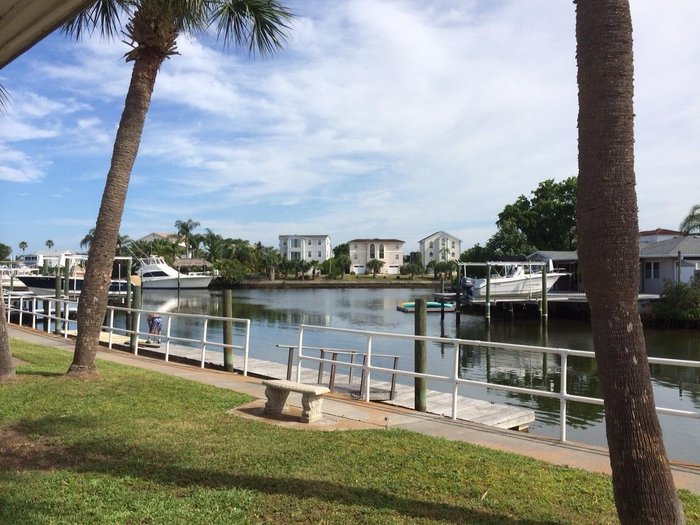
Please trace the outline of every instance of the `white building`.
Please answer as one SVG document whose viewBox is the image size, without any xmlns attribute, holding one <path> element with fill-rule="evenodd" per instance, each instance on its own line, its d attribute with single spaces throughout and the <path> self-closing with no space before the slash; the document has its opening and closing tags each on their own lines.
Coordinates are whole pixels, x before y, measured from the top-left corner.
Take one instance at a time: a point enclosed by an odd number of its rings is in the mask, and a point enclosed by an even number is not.
<svg viewBox="0 0 700 525">
<path fill-rule="evenodd" d="M 308 262 L 316 261 L 320 263 L 332 257 L 333 256 L 330 235 L 298 235 L 279 235 L 279 249 L 283 258 L 290 260 L 300 260 Z"/>
<path fill-rule="evenodd" d="M 398 275 L 403 262 L 403 253 L 404 241 L 396 239 L 376 239 L 355 239 L 348 242 L 349 248 L 349 255 L 351 263 L 351 271 L 358 275 L 368 273 L 366 265 L 369 260 L 375 259 L 385 262 L 379 272 L 381 274 L 385 274 Z"/>
<path fill-rule="evenodd" d="M 443 231 L 439 231 L 419 241 L 419 251 L 423 265 L 426 266 L 432 262 L 458 261 L 461 253 L 461 240 Z"/>
<path fill-rule="evenodd" d="M 68 250 L 60 252 L 56 251 L 40 251 L 23 255 L 21 258 L 26 265 L 32 267 L 43 267 L 45 263 L 49 267 L 60 266 L 64 266 L 66 261 L 66 257 L 76 256 L 75 252 Z"/>
<path fill-rule="evenodd" d="M 684 235 L 655 242 L 640 243 L 640 292 L 658 294 L 663 292 L 664 281 L 689 283 L 691 279 L 700 278 L 700 236 L 690 235 Z"/>
</svg>

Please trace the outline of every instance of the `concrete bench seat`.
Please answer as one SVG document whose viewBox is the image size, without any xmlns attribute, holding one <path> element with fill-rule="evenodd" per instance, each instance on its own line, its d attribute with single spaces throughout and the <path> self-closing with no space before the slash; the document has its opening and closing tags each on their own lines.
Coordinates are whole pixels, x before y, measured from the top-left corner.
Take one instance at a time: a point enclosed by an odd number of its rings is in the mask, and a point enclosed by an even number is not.
<svg viewBox="0 0 700 525">
<path fill-rule="evenodd" d="M 308 423 L 320 420 L 323 416 L 322 407 L 323 395 L 331 391 L 329 388 L 323 386 L 300 383 L 288 380 L 265 380 L 261 383 L 266 386 L 265 394 L 267 398 L 265 406 L 264 413 L 275 415 L 282 413 L 286 405 L 290 392 L 302 393 L 302 408 L 301 421 Z"/>
</svg>

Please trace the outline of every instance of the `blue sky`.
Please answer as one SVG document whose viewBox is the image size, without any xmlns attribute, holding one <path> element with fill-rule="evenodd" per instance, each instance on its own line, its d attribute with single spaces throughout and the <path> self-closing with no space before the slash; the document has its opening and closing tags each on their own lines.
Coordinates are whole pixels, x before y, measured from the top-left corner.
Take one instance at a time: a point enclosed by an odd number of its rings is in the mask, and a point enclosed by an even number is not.
<svg viewBox="0 0 700 525">
<path fill-rule="evenodd" d="M 450 1 L 354 0 L 330 2 L 320 0 L 288 3 L 296 14 L 287 48 L 273 58 L 252 60 L 239 52 L 224 53 L 212 34 L 179 39 L 179 55 L 165 62 L 159 74 L 127 200 L 120 232 L 136 239 L 153 231 L 173 231 L 176 220 L 194 219 L 219 234 L 277 247 L 279 234 L 330 234 L 334 245 L 359 237 L 385 237 L 406 240 L 406 251 L 416 249 L 417 241 L 441 229 L 463 239 L 463 250 L 492 236 L 498 213 L 521 194 L 528 195 L 544 179 L 562 180 L 577 173 L 577 97 L 573 3 L 559 0 L 519 1 Z M 12 95 L 0 127 L 0 240 L 19 254 L 18 242 L 27 241 L 30 251 L 45 250 L 46 239 L 54 240 L 55 249 L 78 249 L 80 241 L 94 225 L 132 67 L 121 59 L 127 48 L 122 42 L 91 38 L 78 43 L 55 33 L 0 71 L 0 81 Z M 672 0 L 660 6 L 652 0 L 632 0 L 635 47 L 636 166 L 640 229 L 676 228 L 691 206 L 700 202 L 700 76 L 698 72 L 700 1 Z"/>
</svg>

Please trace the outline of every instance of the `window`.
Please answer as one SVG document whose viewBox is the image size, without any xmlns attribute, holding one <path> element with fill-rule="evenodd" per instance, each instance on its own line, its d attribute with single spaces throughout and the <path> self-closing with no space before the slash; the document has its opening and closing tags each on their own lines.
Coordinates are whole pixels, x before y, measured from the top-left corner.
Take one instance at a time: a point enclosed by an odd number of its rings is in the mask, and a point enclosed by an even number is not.
<svg viewBox="0 0 700 525">
<path fill-rule="evenodd" d="M 317 257 L 321 258 L 320 257 L 322 256 L 322 252 L 320 251 L 317 252 Z"/>
<path fill-rule="evenodd" d="M 376 249 L 374 244 L 370 244 L 369 249 L 369 257 L 370 259 L 374 259 L 376 255 Z"/>
<path fill-rule="evenodd" d="M 660 262 L 645 262 L 645 279 L 659 279 L 660 275 Z"/>
<path fill-rule="evenodd" d="M 291 252 L 291 259 L 293 260 L 297 260 L 301 259 L 301 253 L 299 252 Z"/>
<path fill-rule="evenodd" d="M 399 254 L 395 254 L 395 259 L 398 260 L 399 258 Z"/>
<path fill-rule="evenodd" d="M 292 242 L 292 247 L 297 248 L 299 247 L 299 239 L 292 239 L 291 244 Z"/>
<path fill-rule="evenodd" d="M 319 239 L 317 244 L 320 245 L 322 244 L 322 241 Z"/>
<path fill-rule="evenodd" d="M 379 259 L 384 259 L 385 254 L 384 253 L 384 246 L 385 245 L 381 244 L 379 246 Z"/>
<path fill-rule="evenodd" d="M 433 248 L 433 241 L 430 241 L 429 244 L 429 248 Z"/>
<path fill-rule="evenodd" d="M 310 240 L 308 240 L 308 245 L 312 245 L 312 241 Z"/>
<path fill-rule="evenodd" d="M 312 252 L 310 251 L 306 252 L 308 253 L 307 257 L 310 258 L 311 258 L 312 254 Z"/>
<path fill-rule="evenodd" d="M 453 240 L 451 243 L 451 248 L 455 249 L 453 248 L 455 248 L 455 243 Z"/>
</svg>

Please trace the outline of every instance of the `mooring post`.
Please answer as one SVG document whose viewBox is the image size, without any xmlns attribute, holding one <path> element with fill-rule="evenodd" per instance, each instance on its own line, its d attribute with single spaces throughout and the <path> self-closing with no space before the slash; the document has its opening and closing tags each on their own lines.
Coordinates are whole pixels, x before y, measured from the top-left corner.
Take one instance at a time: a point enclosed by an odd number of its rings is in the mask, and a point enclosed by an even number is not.
<svg viewBox="0 0 700 525">
<path fill-rule="evenodd" d="M 233 337 L 232 322 L 231 318 L 233 317 L 232 306 L 232 292 L 229 288 L 223 291 L 223 314 L 226 319 L 223 325 L 224 358 L 224 369 L 229 372 L 234 372 Z"/>
<path fill-rule="evenodd" d="M 137 321 L 138 317 L 138 313 L 132 310 L 131 309 L 129 316 L 131 319 L 131 328 L 132 332 L 130 335 L 130 349 L 132 353 L 136 353 L 138 345 L 138 331 L 139 327 Z M 140 310 L 142 307 L 142 291 L 141 286 L 135 285 L 132 288 L 132 293 L 133 295 L 131 308 L 135 310 Z"/>
<path fill-rule="evenodd" d="M 414 407 L 416 411 L 427 412 L 427 379 L 423 377 L 415 377 L 414 382 Z M 425 299 L 415 299 L 415 335 L 425 336 L 427 331 L 427 307 Z M 414 355 L 415 361 L 414 366 L 415 372 L 425 374 L 427 370 L 427 348 L 426 341 L 422 340 L 415 340 L 414 345 Z"/>
<path fill-rule="evenodd" d="M 548 314 L 547 291 L 547 270 L 546 266 L 543 266 L 542 271 L 542 302 L 541 300 L 542 306 L 542 321 L 546 323 L 548 319 Z"/>
<path fill-rule="evenodd" d="M 462 295 L 462 279 L 458 274 L 458 280 L 456 289 L 455 304 L 455 310 L 456 326 L 459 327 L 460 325 L 460 318 Z"/>
<path fill-rule="evenodd" d="M 70 273 L 71 267 L 69 259 L 66 259 L 66 263 L 63 268 L 64 272 L 64 278 L 63 287 L 64 295 L 67 299 L 69 298 L 70 284 Z"/>
<path fill-rule="evenodd" d="M 60 334 L 60 320 L 62 316 L 62 306 L 59 300 L 60 300 L 62 291 L 61 280 L 61 275 L 60 268 L 56 266 L 55 281 L 55 299 L 56 297 L 54 312 L 54 334 Z"/>
<path fill-rule="evenodd" d="M 487 264 L 486 287 L 485 310 L 485 317 L 487 324 L 490 323 L 491 316 L 490 307 L 490 301 L 491 283 L 490 279 L 491 279 L 490 265 Z"/>
</svg>

